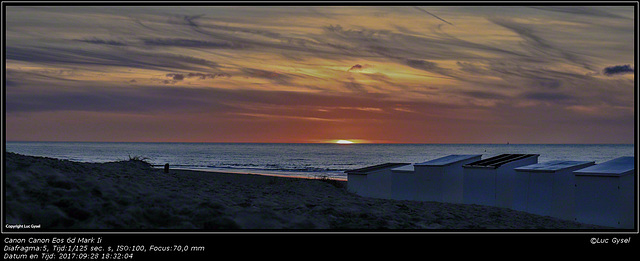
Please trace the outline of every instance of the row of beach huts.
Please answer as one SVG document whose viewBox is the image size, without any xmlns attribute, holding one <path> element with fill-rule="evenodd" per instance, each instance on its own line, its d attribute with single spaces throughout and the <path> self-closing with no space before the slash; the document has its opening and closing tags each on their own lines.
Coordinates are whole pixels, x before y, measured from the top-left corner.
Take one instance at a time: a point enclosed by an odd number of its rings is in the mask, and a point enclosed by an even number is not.
<svg viewBox="0 0 640 261">
<path fill-rule="evenodd" d="M 635 178 L 635 157 L 622 157 L 598 164 L 592 161 L 580 161 L 560 160 L 538 163 L 539 154 L 503 154 L 481 160 L 482 155 L 451 155 L 420 163 L 388 163 L 346 171 L 348 178 L 348 190 L 359 195 L 377 198 L 473 204 L 501 207 L 590 224 L 599 225 L 623 229 L 633 229 L 635 224 L 635 196 L 634 192 Z"/>
</svg>

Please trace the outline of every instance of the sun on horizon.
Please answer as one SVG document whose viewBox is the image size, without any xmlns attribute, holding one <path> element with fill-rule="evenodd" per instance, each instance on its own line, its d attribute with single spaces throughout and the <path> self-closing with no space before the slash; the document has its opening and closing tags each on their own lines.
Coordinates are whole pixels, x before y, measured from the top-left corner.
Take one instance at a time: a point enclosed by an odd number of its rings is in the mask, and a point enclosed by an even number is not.
<svg viewBox="0 0 640 261">
<path fill-rule="evenodd" d="M 334 143 L 339 144 L 344 144 L 342 145 L 350 144 L 354 144 L 355 142 L 348 140 L 338 140 Z"/>
</svg>

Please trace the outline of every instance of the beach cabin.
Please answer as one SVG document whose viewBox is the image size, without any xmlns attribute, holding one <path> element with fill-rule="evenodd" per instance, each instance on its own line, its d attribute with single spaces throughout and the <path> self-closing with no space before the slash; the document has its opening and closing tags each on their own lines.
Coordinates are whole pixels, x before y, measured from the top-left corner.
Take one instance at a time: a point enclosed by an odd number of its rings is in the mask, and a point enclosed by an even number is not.
<svg viewBox="0 0 640 261">
<path fill-rule="evenodd" d="M 605 162 L 578 170 L 574 171 L 576 184 L 576 221 L 583 223 L 627 229 L 633 229 L 635 224 L 634 219 L 634 188 L 635 180 L 634 176 L 635 164 L 635 157 L 621 157 Z"/>
<path fill-rule="evenodd" d="M 347 175 L 347 190 L 362 196 L 378 198 L 391 198 L 391 169 L 406 165 L 411 165 L 408 163 L 386 163 L 357 169 L 345 171 Z"/>
<path fill-rule="evenodd" d="M 580 161 L 556 160 L 554 161 L 544 162 L 515 168 L 516 173 L 514 195 L 513 209 L 535 214 L 555 217 L 567 220 L 574 220 L 575 214 L 575 183 L 573 171 L 585 168 L 596 164 L 592 161 Z"/>
<path fill-rule="evenodd" d="M 415 174 L 415 169 L 413 164 L 408 164 L 403 166 L 402 166 L 391 169 L 391 191 L 390 198 L 400 200 L 415 200 L 417 188 L 416 183 L 417 178 Z"/>
<path fill-rule="evenodd" d="M 462 165 L 480 160 L 482 155 L 451 155 L 420 163 L 400 167 L 392 170 L 392 198 L 425 201 L 431 201 L 455 203 L 463 203 L 463 174 Z"/>
<path fill-rule="evenodd" d="M 513 208 L 513 198 L 515 179 L 516 174 L 514 168 L 537 163 L 539 154 L 503 154 L 497 156 L 469 163 L 463 165 L 463 203 L 509 208 Z"/>
</svg>

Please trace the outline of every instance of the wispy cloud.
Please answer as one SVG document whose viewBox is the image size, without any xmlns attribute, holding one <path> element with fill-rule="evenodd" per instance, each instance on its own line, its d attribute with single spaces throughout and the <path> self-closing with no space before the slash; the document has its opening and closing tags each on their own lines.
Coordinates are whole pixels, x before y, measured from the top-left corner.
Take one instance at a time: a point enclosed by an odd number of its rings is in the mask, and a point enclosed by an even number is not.
<svg viewBox="0 0 640 261">
<path fill-rule="evenodd" d="M 533 8 L 543 10 L 563 13 L 571 15 L 590 16 L 600 17 L 613 18 L 630 19 L 626 17 L 608 12 L 603 10 L 596 7 L 584 6 L 540 6 L 538 7 L 530 7 Z"/>
<path fill-rule="evenodd" d="M 528 53 L 528 59 L 541 62 L 557 61 L 570 63 L 578 65 L 590 70 L 593 70 L 594 67 L 588 59 L 576 53 L 552 43 L 552 42 L 545 38 L 533 27 L 529 25 L 517 22 L 513 19 L 510 19 L 498 17 L 490 17 L 489 21 L 508 29 L 520 36 L 522 40 L 524 40 L 525 47 Z"/>
<path fill-rule="evenodd" d="M 115 50 L 109 49 L 101 49 L 91 50 L 68 47 L 23 47 L 11 46 L 6 48 L 6 58 L 11 60 L 24 62 L 66 65 L 105 66 L 140 68 L 161 70 L 166 69 L 195 69 L 204 67 L 213 68 L 217 68 L 218 64 L 212 61 L 200 58 L 179 54 L 166 53 L 162 52 L 153 53 L 140 50 L 122 49 Z"/>
</svg>

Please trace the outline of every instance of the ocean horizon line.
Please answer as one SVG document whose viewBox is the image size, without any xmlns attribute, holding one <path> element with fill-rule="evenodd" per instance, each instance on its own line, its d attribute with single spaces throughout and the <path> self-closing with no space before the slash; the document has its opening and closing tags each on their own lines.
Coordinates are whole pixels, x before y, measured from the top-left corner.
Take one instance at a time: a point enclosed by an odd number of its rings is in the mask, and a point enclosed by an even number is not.
<svg viewBox="0 0 640 261">
<path fill-rule="evenodd" d="M 635 145 L 635 143 L 513 143 L 509 142 L 501 143 L 425 143 L 391 142 L 366 142 L 347 144 L 339 144 L 332 142 L 211 142 L 205 141 L 201 142 L 161 141 L 5 141 L 5 143 L 105 143 L 137 144 L 135 143 L 143 144 L 278 144 L 319 145 L 337 145 L 342 146 L 365 145 Z"/>
</svg>

